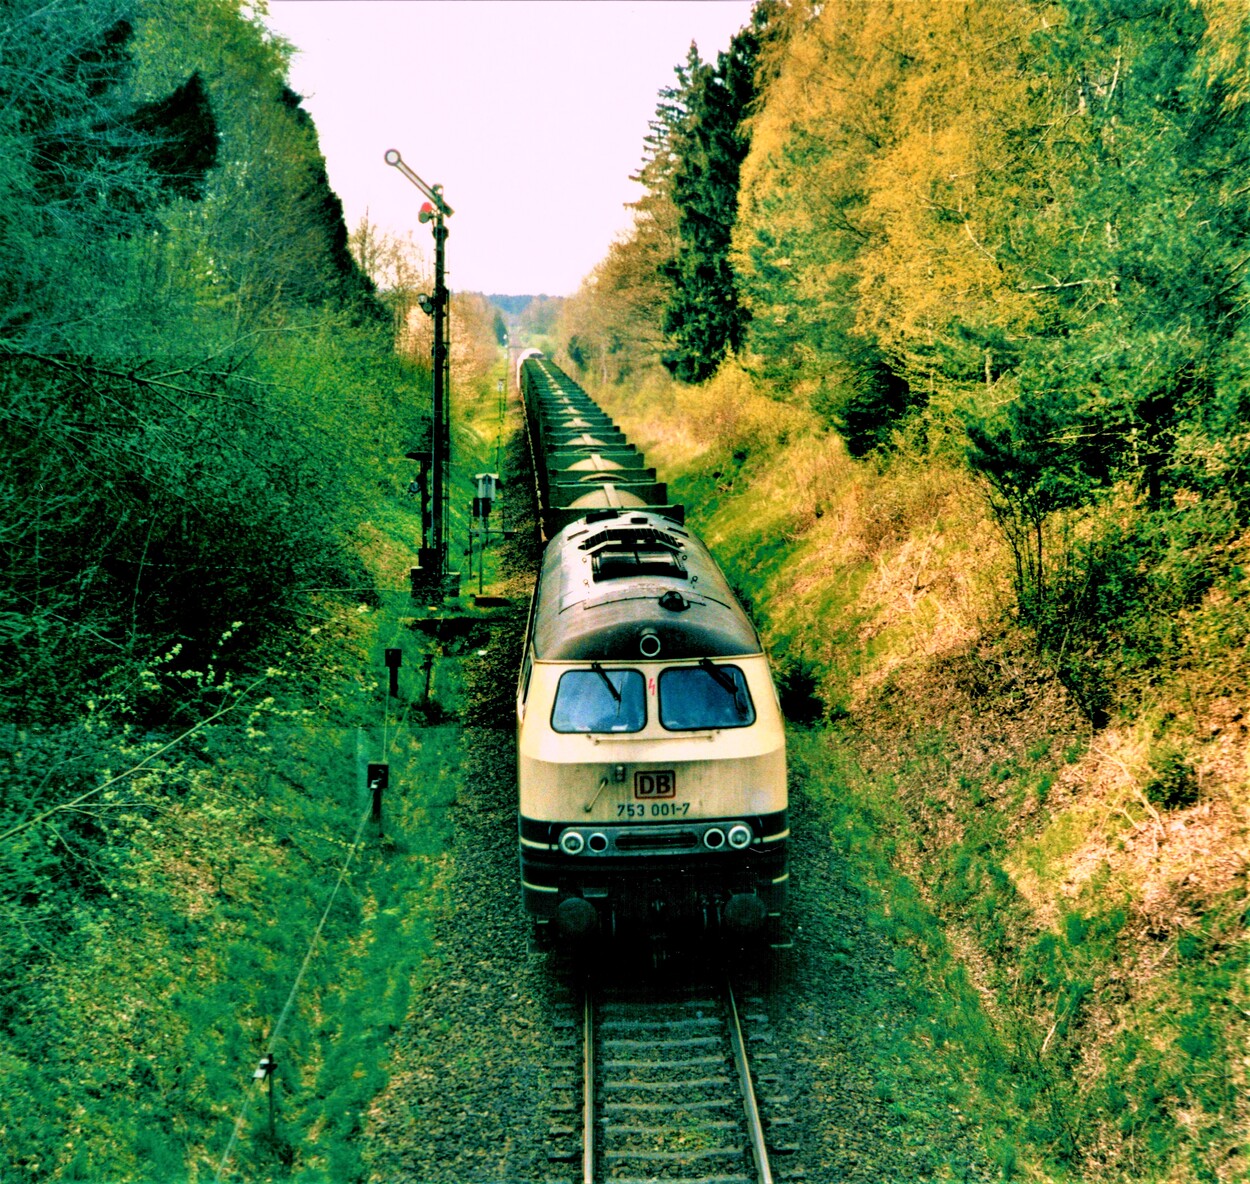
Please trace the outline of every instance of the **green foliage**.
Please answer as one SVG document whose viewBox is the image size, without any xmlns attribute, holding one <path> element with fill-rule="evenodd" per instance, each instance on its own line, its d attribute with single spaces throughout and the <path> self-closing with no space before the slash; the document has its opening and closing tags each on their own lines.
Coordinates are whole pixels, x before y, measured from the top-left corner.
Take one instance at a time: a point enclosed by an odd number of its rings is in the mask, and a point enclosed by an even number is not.
<svg viewBox="0 0 1250 1184">
<path fill-rule="evenodd" d="M 815 724 L 825 716 L 826 706 L 819 692 L 819 669 L 815 663 L 798 655 L 779 662 L 774 660 L 774 674 L 782 710 L 787 720 L 801 726 Z"/>
<path fill-rule="evenodd" d="M 1086 611 L 1057 601 L 1085 585 L 1052 582 L 1071 559 L 1061 535 L 1113 489 L 1140 490 L 1148 513 L 1169 514 L 1177 494 L 1228 498 L 1245 521 L 1244 293 L 1250 163 L 1243 18 L 1219 5 L 1126 5 L 1070 0 L 1042 19 L 1032 6 L 996 6 L 983 38 L 941 4 L 828 10 L 795 19 L 754 119 L 734 235 L 734 274 L 752 315 L 747 345 L 765 374 L 788 382 L 842 432 L 855 456 L 881 445 L 912 406 L 910 392 L 924 391 L 933 421 L 954 416 L 1017 561 L 1017 594 L 1024 620 Z"/>
<path fill-rule="evenodd" d="M 233 621 L 246 622 L 245 649 L 271 625 L 293 621 L 310 587 L 359 588 L 367 581 L 341 541 L 371 467 L 342 450 L 346 439 L 358 434 L 367 458 L 378 445 L 371 432 L 335 423 L 345 414 L 337 384 L 355 381 L 380 404 L 395 397 L 378 380 L 351 368 L 350 328 L 336 334 L 288 334 L 281 354 L 267 349 L 245 369 L 169 357 L 153 380 L 90 357 L 0 353 L 0 382 L 8 405 L 0 477 L 23 512 L 7 533 L 8 579 L 16 610 L 0 630 L 8 692 L 24 718 L 37 718 L 82 702 L 87 688 L 120 664 L 130 670 L 176 642 L 184 647 L 176 668 L 200 669 Z M 359 349 L 385 366 L 386 341 L 360 337 Z M 241 651 L 237 640 L 214 655 L 229 665 Z M 175 705 L 164 699 L 145 708 L 165 714 Z M 284 352 L 299 345 L 297 366 Z"/>
<path fill-rule="evenodd" d="M 1101 727 L 1111 710 L 1157 676 L 1182 653 L 1181 629 L 1185 618 L 1215 586 L 1239 584 L 1239 570 L 1227 563 L 1228 546 L 1239 535 L 1238 513 L 1226 497 L 1201 500 L 1182 498 L 1169 510 L 1150 511 L 1136 503 L 1125 505 L 1109 499 L 1088 511 L 1085 521 L 1063 520 L 1057 528 L 1038 513 L 1027 530 L 1005 510 L 998 515 L 1017 557 L 1017 587 L 1022 618 L 1033 627 L 1039 647 L 1050 657 L 1058 674 L 1091 720 Z M 1075 483 L 1058 485 L 1058 496 L 1067 497 Z M 1044 539 L 1052 552 L 1040 563 Z M 1007 498 L 991 502 L 1001 511 Z M 1042 470 L 1042 483 L 1056 475 Z"/>
<path fill-rule="evenodd" d="M 976 942 L 980 992 L 994 999 L 993 1015 L 970 1009 L 954 1028 L 981 1090 L 1002 1104 L 996 1118 L 1009 1137 L 1011 1162 L 1033 1157 L 1050 1178 L 1083 1178 L 1094 1163 L 1111 1178 L 1162 1179 L 1177 1162 L 1207 1172 L 1225 1156 L 1236 1104 L 1226 1075 L 1237 1053 L 1237 991 L 1234 985 L 1239 907 L 1231 896 L 1214 904 L 1193 931 L 1181 931 L 1162 975 L 1143 967 L 1160 955 L 1148 944 L 1143 948 L 1131 896 L 1103 870 L 1087 883 L 1076 900 L 1064 900 L 1053 927 L 1037 928 L 1004 865 L 1018 818 L 1014 811 L 1043 752 L 1023 764 L 1014 761 L 956 774 L 951 761 L 961 758 L 957 738 L 934 733 L 912 737 L 915 758 L 892 776 L 862 774 L 845 755 L 839 757 L 849 789 L 838 789 L 840 808 L 855 810 L 872 835 L 856 851 L 856 866 L 867 867 L 869 846 L 898 851 L 926 890 L 934 911 L 914 914 L 918 932 L 931 944 L 944 928 Z M 1152 759 L 1159 784 L 1191 801 L 1194 774 L 1175 749 L 1164 747 Z M 951 787 L 921 810 L 907 800 L 945 785 Z M 1056 854 L 1038 852 L 1037 874 L 1052 874 L 1044 864 Z M 1112 1013 L 1117 1027 L 1109 1036 L 1102 1030 Z M 953 842 L 935 841 L 943 831 L 960 836 Z M 897 896 L 891 902 L 891 919 L 901 914 Z M 1134 986 L 1139 974 L 1149 987 Z"/>
<path fill-rule="evenodd" d="M 1148 801 L 1166 810 L 1183 808 L 1193 805 L 1198 800 L 1199 786 L 1196 772 L 1185 754 L 1176 748 L 1166 748 L 1151 757 L 1155 773 L 1143 787 L 1143 792 Z"/>
<path fill-rule="evenodd" d="M 10 877 L 4 885 L 8 905 L 0 929 L 6 988 L 0 996 L 0 1055 L 9 1085 L 0 1099 L 0 1149 L 18 1178 L 181 1180 L 217 1165 L 260 1051 L 271 1046 L 273 1029 L 355 832 L 366 799 L 356 790 L 358 728 L 304 727 L 289 702 L 253 717 L 251 729 L 220 727 L 206 731 L 194 759 L 155 763 L 116 793 L 93 800 L 90 812 L 23 833 L 22 849 L 74 867 L 48 868 L 22 892 Z M 422 907 L 445 832 L 445 803 L 454 790 L 445 770 L 456 767 L 454 730 L 415 738 L 401 729 L 390 758 L 396 787 L 388 808 L 388 845 L 367 840 L 327 920 L 277 1050 L 278 1139 L 267 1141 L 262 1100 L 234 1160 L 251 1179 L 283 1176 L 282 1161 L 338 1181 L 361 1177 L 358 1134 L 366 1104 L 384 1082 L 384 1043 L 403 1020 L 410 985 L 429 946 Z M 24 735 L 20 765 L 4 772 L 5 801 L 14 801 L 13 786 L 55 767 L 72 732 Z M 144 741 L 96 730 L 83 752 L 130 761 L 145 750 Z M 373 695 L 344 705 L 363 721 L 374 719 Z"/>
<path fill-rule="evenodd" d="M 530 342 L 552 334 L 564 302 L 564 297 L 541 295 L 524 298 L 526 302 L 517 314 L 518 326 L 524 340 Z"/>
<path fill-rule="evenodd" d="M 1073 3 L 1061 28 L 1034 43 L 1039 99 L 1057 105 L 1075 84 L 1079 105 L 1068 135 L 1048 147 L 1065 162 L 1062 200 L 1026 216 L 1015 243 L 1025 274 L 1052 279 L 1029 285 L 1045 308 L 1045 332 L 1035 334 L 1013 353 L 1015 392 L 1004 408 L 966 413 L 970 465 L 985 478 L 990 505 L 1014 553 L 1018 606 L 1093 722 L 1105 722 L 1119 680 L 1165 660 L 1173 614 L 1195 603 L 1216 575 L 1212 553 L 1236 534 L 1248 511 L 1237 474 L 1245 444 L 1234 418 L 1240 414 L 1241 277 L 1250 210 L 1229 191 L 1229 178 L 1250 175 L 1244 105 L 1224 100 L 1231 78 L 1211 69 L 1215 40 L 1198 7 L 1171 4 L 1151 11 Z M 1092 88 L 1076 81 L 1092 56 L 1104 62 Z M 1107 522 L 1111 498 L 1128 519 L 1121 524 Z M 1141 505 L 1125 507 L 1124 490 L 1141 491 Z M 1103 226 L 1101 235 L 1078 235 L 1077 226 Z"/>
<path fill-rule="evenodd" d="M 1049 604 L 1044 526 L 1054 512 L 1079 507 L 1088 500 L 1096 484 L 1079 447 L 1071 442 L 1082 437 L 1072 422 L 1070 401 L 1052 394 L 1048 397 L 1015 400 L 995 420 L 970 418 L 966 424 L 969 466 L 985 480 L 990 507 L 1013 552 L 1017 597 L 1026 620 L 1037 623 Z"/>
<path fill-rule="evenodd" d="M 293 621 L 307 588 L 361 586 L 363 576 L 342 545 L 355 494 L 368 482 L 380 439 L 365 439 L 340 391 L 369 372 L 347 360 L 364 353 L 394 372 L 388 337 L 372 330 L 369 291 L 348 254 L 338 201 L 329 191 L 311 125 L 282 79 L 282 61 L 232 8 L 213 9 L 198 42 L 179 39 L 175 51 L 158 33 L 177 5 L 26 5 L 0 38 L 0 74 L 15 97 L 0 124 L 0 151 L 11 164 L 0 181 L 0 215 L 8 228 L 0 253 L 0 395 L 6 412 L 0 431 L 7 603 L 0 617 L 0 645 L 9 718 L 34 719 L 71 710 L 101 683 L 129 684 L 154 654 L 182 647 L 169 672 L 236 665 L 267 626 Z M 230 282 L 222 220 L 244 212 L 223 196 L 223 180 L 248 164 L 238 152 L 216 169 L 219 136 L 234 133 L 240 121 L 268 126 L 274 137 L 265 147 L 300 169 L 283 234 L 300 245 L 298 290 L 259 292 Z M 176 686 L 159 696 L 129 694 L 128 709 L 150 720 L 185 710 Z M 382 403 L 395 397 L 379 374 L 365 385 L 379 422 L 395 422 Z M 255 182 L 250 226 L 265 224 L 264 185 Z M 254 74 L 243 99 L 228 62 Z M 334 399 L 308 398 L 310 386 L 338 385 Z M 248 626 L 230 645 L 218 645 L 235 620 Z M 280 252 L 270 249 L 262 266 L 280 274 Z M 253 241 L 248 266 L 261 262 Z"/>
<path fill-rule="evenodd" d="M 849 453 L 857 459 L 888 443 L 894 430 L 905 417 L 924 403 L 923 397 L 911 389 L 906 381 L 893 373 L 883 359 L 861 358 L 853 372 L 849 390 L 828 416 L 845 440 Z M 819 399 L 813 399 L 815 410 L 821 410 Z"/>
<path fill-rule="evenodd" d="M 134 53 L 133 5 L 98 0 L 82 5 L 13 5 L 0 38 L 0 85 L 7 97 L 0 119 L 0 150 L 6 163 L 0 183 L 0 334 L 11 342 L 15 337 L 43 345 L 99 320 L 99 300 L 120 277 L 117 241 L 153 233 L 171 202 L 200 199 L 217 154 L 218 128 L 200 77 L 190 70 L 144 104 L 133 95 Z"/>
</svg>

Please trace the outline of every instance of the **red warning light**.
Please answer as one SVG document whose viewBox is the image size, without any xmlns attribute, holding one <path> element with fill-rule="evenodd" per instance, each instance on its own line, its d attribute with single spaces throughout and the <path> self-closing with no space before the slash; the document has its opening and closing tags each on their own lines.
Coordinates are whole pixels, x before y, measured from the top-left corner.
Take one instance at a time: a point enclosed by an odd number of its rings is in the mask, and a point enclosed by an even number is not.
<svg viewBox="0 0 1250 1184">
<path fill-rule="evenodd" d="M 419 222 L 425 223 L 435 216 L 435 207 L 429 202 L 424 202 L 420 208 L 419 215 Z"/>
</svg>

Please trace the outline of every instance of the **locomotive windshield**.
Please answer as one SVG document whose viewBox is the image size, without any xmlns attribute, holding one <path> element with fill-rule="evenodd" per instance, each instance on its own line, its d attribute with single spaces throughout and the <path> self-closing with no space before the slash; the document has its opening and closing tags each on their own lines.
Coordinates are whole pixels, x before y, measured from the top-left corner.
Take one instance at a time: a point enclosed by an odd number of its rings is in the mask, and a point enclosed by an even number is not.
<svg viewBox="0 0 1250 1184">
<path fill-rule="evenodd" d="M 624 669 L 605 670 L 597 661 L 588 671 L 583 669 L 566 671 L 558 683 L 551 721 L 553 730 L 559 733 L 589 733 L 593 732 L 628 733 L 641 731 L 646 721 L 644 677 L 639 671 Z"/>
<path fill-rule="evenodd" d="M 659 678 L 659 713 L 662 726 L 670 730 L 685 730 L 744 727 L 755 722 L 755 712 L 742 671 L 737 666 L 717 665 L 706 659 L 697 666 L 670 667 L 662 671 Z"/>
</svg>

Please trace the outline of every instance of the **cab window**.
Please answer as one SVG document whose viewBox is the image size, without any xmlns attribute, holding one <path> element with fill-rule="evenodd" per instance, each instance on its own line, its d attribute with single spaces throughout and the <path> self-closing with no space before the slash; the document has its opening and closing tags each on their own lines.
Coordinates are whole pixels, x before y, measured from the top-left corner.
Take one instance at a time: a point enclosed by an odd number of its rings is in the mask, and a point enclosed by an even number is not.
<svg viewBox="0 0 1250 1184">
<path fill-rule="evenodd" d="M 630 733 L 640 731 L 646 723 L 645 684 L 642 672 L 626 669 L 606 669 L 595 662 L 590 669 L 566 670 L 558 683 L 552 715 L 552 729 L 560 733 Z"/>
<path fill-rule="evenodd" d="M 664 728 L 672 730 L 718 729 L 750 726 L 755 720 L 755 713 L 744 675 L 738 667 L 716 664 L 706 659 L 697 666 L 670 667 L 661 672 L 658 685 L 660 722 Z"/>
</svg>

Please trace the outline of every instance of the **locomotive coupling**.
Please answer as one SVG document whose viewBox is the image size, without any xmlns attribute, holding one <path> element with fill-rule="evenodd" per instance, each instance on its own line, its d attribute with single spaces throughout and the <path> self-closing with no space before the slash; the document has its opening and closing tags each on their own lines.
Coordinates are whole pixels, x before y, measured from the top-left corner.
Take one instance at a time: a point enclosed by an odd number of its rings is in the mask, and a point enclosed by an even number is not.
<svg viewBox="0 0 1250 1184">
<path fill-rule="evenodd" d="M 759 896 L 753 893 L 736 893 L 724 905 L 723 919 L 727 927 L 739 933 L 753 933 L 759 931 L 766 919 L 767 913 L 766 906 Z"/>
<path fill-rule="evenodd" d="M 571 938 L 579 938 L 588 936 L 598 928 L 598 915 L 593 905 L 581 897 L 569 897 L 561 901 L 556 911 L 556 918 L 559 929 L 564 936 Z"/>
</svg>

